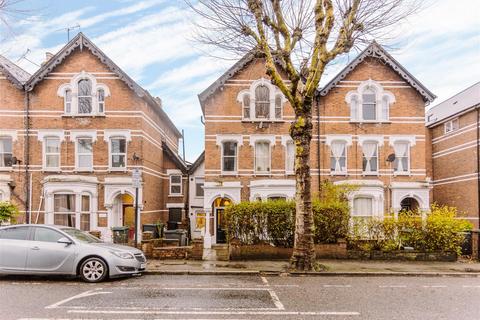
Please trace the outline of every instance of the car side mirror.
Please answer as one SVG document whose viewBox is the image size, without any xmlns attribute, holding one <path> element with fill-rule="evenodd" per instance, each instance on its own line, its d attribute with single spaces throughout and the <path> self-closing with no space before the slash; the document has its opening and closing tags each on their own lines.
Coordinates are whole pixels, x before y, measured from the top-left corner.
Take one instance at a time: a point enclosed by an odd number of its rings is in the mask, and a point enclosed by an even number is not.
<svg viewBox="0 0 480 320">
<path fill-rule="evenodd" d="M 57 243 L 61 243 L 67 245 L 67 246 L 72 244 L 73 242 L 69 239 L 65 237 L 60 238 L 58 241 L 57 239 Z"/>
</svg>

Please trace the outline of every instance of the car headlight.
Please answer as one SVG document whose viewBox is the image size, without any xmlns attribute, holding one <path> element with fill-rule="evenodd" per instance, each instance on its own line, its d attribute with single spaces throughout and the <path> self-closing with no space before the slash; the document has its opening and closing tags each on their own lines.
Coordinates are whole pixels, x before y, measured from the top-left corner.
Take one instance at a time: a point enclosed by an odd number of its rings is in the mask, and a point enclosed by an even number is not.
<svg viewBox="0 0 480 320">
<path fill-rule="evenodd" d="M 132 259 L 134 258 L 133 254 L 129 253 L 130 252 L 114 251 L 110 251 L 110 253 L 120 258 L 125 259 Z"/>
</svg>

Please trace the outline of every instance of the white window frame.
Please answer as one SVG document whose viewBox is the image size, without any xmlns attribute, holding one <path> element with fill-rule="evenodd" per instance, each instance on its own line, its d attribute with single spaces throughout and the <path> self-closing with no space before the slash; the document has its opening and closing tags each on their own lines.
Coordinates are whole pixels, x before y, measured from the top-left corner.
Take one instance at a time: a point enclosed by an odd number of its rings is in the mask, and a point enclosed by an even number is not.
<svg viewBox="0 0 480 320">
<path fill-rule="evenodd" d="M 375 216 L 375 204 L 376 206 L 375 198 L 374 196 L 359 194 L 360 195 L 355 195 L 352 202 L 352 208 L 351 217 L 354 218 L 364 218 L 371 217 Z M 355 201 L 359 199 L 369 199 L 371 202 L 371 213 L 368 215 L 360 215 L 356 213 L 355 206 Z"/>
<path fill-rule="evenodd" d="M 238 173 L 238 165 L 239 167 L 238 158 L 240 149 L 239 149 L 243 144 L 243 136 L 241 135 L 227 134 L 220 134 L 216 136 L 216 145 L 219 147 L 220 151 L 220 167 L 221 175 L 237 175 Z M 235 142 L 237 143 L 236 152 L 235 171 L 224 171 L 223 168 L 223 143 L 225 142 Z"/>
<path fill-rule="evenodd" d="M 109 171 L 123 171 L 123 172 L 127 171 L 128 161 L 128 139 L 124 136 L 111 136 L 109 139 L 108 145 L 109 163 Z M 114 139 L 120 139 L 125 140 L 125 152 L 123 153 L 113 153 L 112 148 L 112 143 Z M 113 156 L 115 155 L 124 155 L 124 166 L 122 167 L 113 167 Z"/>
<path fill-rule="evenodd" d="M 408 144 L 408 171 L 396 172 L 394 169 L 394 165 L 392 162 L 392 168 L 394 176 L 405 175 L 410 175 L 411 173 L 411 165 L 412 161 L 411 156 L 411 150 L 416 144 L 416 139 L 415 135 L 392 135 L 389 139 L 389 145 L 393 148 L 395 153 L 395 144 L 400 143 L 404 143 Z"/>
<path fill-rule="evenodd" d="M 350 122 L 371 123 L 380 123 L 389 122 L 390 117 L 389 112 L 391 106 L 395 101 L 395 96 L 390 91 L 386 91 L 379 83 L 371 79 L 369 79 L 361 83 L 356 90 L 348 92 L 345 99 L 350 108 Z M 367 90 L 371 90 L 376 94 L 375 107 L 375 120 L 367 120 L 363 119 L 363 93 Z"/>
<path fill-rule="evenodd" d="M 376 148 L 376 166 L 377 170 L 375 171 L 364 171 L 363 168 L 363 164 L 364 156 L 363 149 L 362 152 L 362 175 L 367 176 L 378 176 L 380 171 L 379 163 L 380 165 L 379 156 L 379 145 L 377 141 L 365 141 L 363 145 L 362 143 L 362 150 L 364 144 L 367 143 L 375 144 Z"/>
<path fill-rule="evenodd" d="M 94 146 L 94 142 L 95 142 L 93 138 L 89 136 L 80 136 L 75 139 L 75 171 L 80 171 L 91 172 L 93 171 L 94 163 L 94 152 L 93 148 Z M 91 160 L 91 166 L 89 167 L 80 167 L 79 164 L 80 164 L 79 157 L 81 155 L 89 155 L 86 153 L 79 154 L 79 146 L 80 148 L 79 140 L 81 139 L 90 139 L 92 145 Z"/>
<path fill-rule="evenodd" d="M 392 163 L 393 174 L 396 176 L 405 175 L 410 175 L 411 169 L 411 146 L 409 141 L 398 141 L 394 143 L 397 144 L 406 144 L 407 146 L 407 170 L 401 171 L 396 171 L 395 169 L 395 165 L 396 164 Z M 397 160 L 397 157 L 395 157 L 395 160 Z"/>
<path fill-rule="evenodd" d="M 0 139 L 5 139 L 3 138 L 10 139 L 11 141 L 11 146 L 12 150 L 11 152 L 12 158 L 14 155 L 14 142 L 16 139 L 16 135 L 15 133 L 15 137 L 9 134 L 4 134 L 4 133 L 0 131 Z M 3 171 L 9 171 L 13 170 L 13 166 L 16 164 L 12 162 L 12 166 L 0 166 L 0 170 Z"/>
<path fill-rule="evenodd" d="M 204 194 L 203 196 L 199 196 L 197 193 L 197 186 L 198 184 L 202 184 L 204 187 L 205 182 L 205 178 L 203 177 L 195 177 L 194 180 L 194 186 L 195 184 L 194 193 L 194 197 L 199 199 L 204 198 Z M 203 189 L 205 193 L 205 191 L 202 186 L 202 190 Z"/>
<path fill-rule="evenodd" d="M 169 175 L 169 196 L 182 196 L 183 186 L 183 178 L 181 173 L 174 173 Z M 180 192 L 178 193 L 173 193 L 172 191 L 172 187 L 175 186 L 180 186 Z M 178 183 L 173 183 L 172 180 L 173 177 L 178 177 L 180 178 L 180 182 Z"/>
<path fill-rule="evenodd" d="M 285 171 L 287 175 L 291 175 L 295 173 L 295 165 L 296 149 L 295 144 L 293 140 L 290 140 L 286 142 L 285 147 Z M 288 150 L 288 146 L 291 145 L 293 146 L 293 154 L 294 155 L 289 155 Z M 289 157 L 292 156 L 293 156 L 293 159 L 292 170 L 289 170 L 290 161 Z"/>
<path fill-rule="evenodd" d="M 221 142 L 221 171 L 222 175 L 236 175 L 238 172 L 238 153 L 239 149 L 238 146 L 238 142 L 233 140 L 226 140 Z M 235 155 L 233 157 L 235 161 L 234 164 L 234 170 L 232 171 L 226 171 L 224 168 L 224 156 L 225 158 L 224 151 L 224 144 L 227 143 L 236 143 L 235 151 Z M 233 156 L 229 156 L 227 157 L 231 157 Z"/>
<path fill-rule="evenodd" d="M 343 171 L 336 171 L 331 169 L 333 168 L 330 168 L 330 174 L 333 175 L 339 175 L 344 176 L 348 175 L 348 142 L 344 140 L 333 140 L 330 145 L 330 164 L 332 160 L 333 157 L 334 159 L 332 148 L 333 144 L 339 144 L 337 143 L 343 144 L 345 157 L 345 170 Z"/>
<path fill-rule="evenodd" d="M 62 141 L 60 137 L 56 136 L 45 136 L 43 140 L 43 170 L 46 171 L 60 171 L 61 165 L 61 149 Z M 47 153 L 47 140 L 49 140 L 50 139 L 54 139 L 58 140 L 58 153 Z M 57 156 L 58 158 L 58 166 L 56 167 L 48 167 L 47 164 L 47 156 L 51 155 L 49 156 Z"/>
<path fill-rule="evenodd" d="M 272 173 L 271 161 L 272 159 L 272 145 L 271 141 L 267 140 L 262 140 L 260 139 L 255 141 L 254 148 L 254 171 L 255 175 L 271 175 Z M 270 170 L 264 171 L 257 171 L 257 152 L 258 152 L 257 148 L 257 144 L 259 144 L 260 143 L 266 143 L 268 146 L 268 151 L 266 156 L 268 159 L 268 168 L 266 168 Z"/>
<path fill-rule="evenodd" d="M 242 109 L 241 113 L 243 121 L 259 122 L 266 121 L 268 122 L 283 121 L 283 117 L 286 98 L 278 88 L 272 84 L 270 80 L 264 78 L 260 78 L 252 83 L 248 89 L 243 90 L 238 93 L 237 97 L 237 101 L 242 105 Z M 266 86 L 269 90 L 269 118 L 256 118 L 256 102 L 255 91 L 258 86 Z M 281 117 L 279 118 L 275 117 L 275 111 L 276 107 L 275 102 L 277 96 L 281 97 Z M 244 96 L 248 95 L 250 99 L 250 107 L 249 109 L 250 113 L 250 117 L 248 118 L 245 117 L 245 113 Z"/>
<path fill-rule="evenodd" d="M 444 123 L 444 134 L 448 134 L 457 131 L 459 128 L 459 118 L 455 118 Z"/>
<path fill-rule="evenodd" d="M 57 95 L 64 99 L 64 112 L 63 116 L 77 116 L 81 117 L 104 116 L 105 114 L 106 104 L 105 99 L 110 96 L 110 91 L 107 85 L 102 83 L 98 83 L 95 76 L 84 71 L 83 71 L 73 76 L 69 83 L 65 83 L 60 86 L 57 91 Z M 78 86 L 78 82 L 83 79 L 87 79 L 91 81 L 92 87 L 91 97 L 92 99 L 92 113 L 79 113 L 78 104 L 79 95 Z M 101 111 L 99 110 L 98 91 L 103 89 L 104 93 L 103 110 Z M 70 112 L 67 112 L 67 108 L 66 93 L 69 89 L 71 93 Z"/>
</svg>

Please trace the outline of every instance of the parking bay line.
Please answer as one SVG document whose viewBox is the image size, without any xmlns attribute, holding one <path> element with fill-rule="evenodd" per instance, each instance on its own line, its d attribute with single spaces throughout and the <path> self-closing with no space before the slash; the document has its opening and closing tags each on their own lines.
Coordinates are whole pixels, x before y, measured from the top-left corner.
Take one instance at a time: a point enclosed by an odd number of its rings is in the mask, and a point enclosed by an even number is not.
<svg viewBox="0 0 480 320">
<path fill-rule="evenodd" d="M 89 290 L 73 296 L 60 301 L 45 307 L 45 309 L 53 309 L 58 308 L 63 304 L 79 298 L 87 297 L 100 294 L 108 294 L 113 292 L 105 292 L 99 291 L 103 289 L 101 288 L 96 288 L 98 289 Z"/>
<path fill-rule="evenodd" d="M 290 316 L 294 315 L 301 316 L 359 316 L 360 312 L 342 312 L 318 311 L 320 312 L 312 311 L 243 311 L 155 311 L 151 310 L 147 311 L 128 311 L 124 310 L 120 311 L 112 310 L 68 310 L 67 313 L 94 314 L 132 314 L 151 315 L 159 314 L 168 315 L 276 315 L 283 316 L 281 315 Z"/>
</svg>

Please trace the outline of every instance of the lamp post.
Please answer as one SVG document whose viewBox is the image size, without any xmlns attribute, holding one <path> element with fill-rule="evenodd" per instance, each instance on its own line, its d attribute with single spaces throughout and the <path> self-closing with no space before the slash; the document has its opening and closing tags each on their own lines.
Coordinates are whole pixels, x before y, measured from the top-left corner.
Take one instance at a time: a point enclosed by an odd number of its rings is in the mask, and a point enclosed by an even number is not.
<svg viewBox="0 0 480 320">
<path fill-rule="evenodd" d="M 138 163 L 139 165 L 141 159 L 134 153 L 132 157 L 134 164 L 135 167 L 132 171 L 132 185 L 135 189 L 135 220 L 134 225 L 135 223 L 134 230 L 135 228 L 134 239 L 134 243 L 136 249 L 138 245 L 138 236 L 139 218 L 138 203 L 139 193 L 139 189 L 141 185 L 141 172 L 138 166 Z"/>
</svg>

